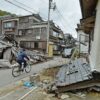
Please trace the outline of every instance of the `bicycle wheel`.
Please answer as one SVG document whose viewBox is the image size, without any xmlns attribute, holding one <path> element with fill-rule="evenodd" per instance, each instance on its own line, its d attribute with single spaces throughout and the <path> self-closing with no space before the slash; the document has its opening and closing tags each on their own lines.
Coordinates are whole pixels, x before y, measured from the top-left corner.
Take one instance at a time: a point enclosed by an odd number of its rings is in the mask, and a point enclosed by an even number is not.
<svg viewBox="0 0 100 100">
<path fill-rule="evenodd" d="M 28 73 L 31 71 L 31 68 L 30 64 L 28 64 L 25 69 L 25 72 Z"/>
<path fill-rule="evenodd" d="M 15 77 L 19 76 L 20 75 L 19 66 L 16 66 L 12 68 L 12 76 Z"/>
</svg>

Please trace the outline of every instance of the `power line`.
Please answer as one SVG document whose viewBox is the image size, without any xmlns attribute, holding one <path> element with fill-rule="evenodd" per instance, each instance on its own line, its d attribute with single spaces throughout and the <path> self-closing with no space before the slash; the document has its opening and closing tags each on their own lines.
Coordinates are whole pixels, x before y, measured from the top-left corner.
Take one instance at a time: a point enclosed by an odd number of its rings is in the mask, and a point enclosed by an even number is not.
<svg viewBox="0 0 100 100">
<path fill-rule="evenodd" d="M 66 21 L 63 21 L 62 16 L 60 16 L 60 15 L 56 10 L 57 16 L 58 14 L 60 21 L 61 19 L 61 23 L 64 29 L 68 28 L 67 27 L 64 22 Z"/>
<path fill-rule="evenodd" d="M 24 7 L 18 5 L 8 0 L 4 0 L 7 2 L 15 6 L 28 12 L 33 14 L 33 12 L 24 8 Z M 15 2 L 16 2 L 24 6 L 27 6 L 27 8 L 34 9 L 22 3 L 15 0 Z M 57 8 L 57 10 L 59 13 L 59 15 L 63 17 L 58 10 Z M 63 26 L 63 23 L 62 26 L 64 27 L 66 26 Z M 45 19 L 45 18 L 44 17 L 44 19 Z"/>
<path fill-rule="evenodd" d="M 4 0 L 7 2 L 13 5 L 26 11 L 33 14 L 34 13 L 30 11 L 14 3 L 8 0 Z"/>
<path fill-rule="evenodd" d="M 61 21 L 61 24 L 64 30 L 65 29 L 66 31 L 67 25 L 66 27 L 65 22 L 69 23 L 65 20 L 67 19 L 64 19 L 63 15 L 60 13 L 58 9 L 57 8 L 56 12 L 59 17 Z M 70 24 L 67 26 L 71 29 L 73 29 L 70 25 L 69 27 Z"/>
<path fill-rule="evenodd" d="M 61 17 L 57 11 L 56 10 L 56 15 L 59 16 L 61 27 L 66 30 L 66 26 L 64 24 L 66 23 L 63 23 L 63 21 Z M 57 22 L 56 21 L 53 17 L 53 14 L 51 14 L 51 18 L 53 19 L 53 21 Z"/>
<path fill-rule="evenodd" d="M 13 0 L 16 2 L 24 6 L 25 7 L 26 7 L 32 10 L 37 13 L 40 13 L 38 12 L 34 9 L 33 8 L 28 6 L 25 4 L 23 4 L 23 3 L 16 0 Z M 44 14 L 40 12 L 43 17 L 44 15 Z M 46 20 L 48 19 L 46 18 L 42 17 Z"/>
<path fill-rule="evenodd" d="M 68 26 L 70 29 L 74 29 L 73 28 L 68 21 L 64 18 L 62 14 L 59 10 L 56 4 L 56 10 L 58 14 L 58 15 L 60 18 L 62 23 L 63 23 L 67 22 L 68 24 Z M 63 27 L 67 27 L 66 25 L 62 24 Z M 53 1 L 56 2 L 55 0 Z M 62 11 L 63 13 L 63 10 Z"/>
<path fill-rule="evenodd" d="M 37 13 L 38 12 L 34 9 L 28 6 L 27 5 L 20 2 L 16 0 L 13 0 L 16 2 L 28 8 L 33 10 L 33 11 Z"/>
<path fill-rule="evenodd" d="M 68 27 L 72 29 L 72 27 L 68 21 L 66 20 L 58 9 L 56 6 L 56 9 L 57 11 L 64 21 L 64 22 L 68 23 Z"/>
<path fill-rule="evenodd" d="M 35 13 L 31 11 L 26 9 L 27 8 L 25 8 L 14 3 L 8 0 L 4 0 L 7 2 L 15 6 L 28 12 L 32 14 L 33 14 Z M 17 2 L 24 6 L 27 6 L 27 7 L 32 9 L 33 8 L 29 7 L 28 6 L 20 2 Z M 46 18 L 42 17 L 44 20 L 48 20 Z M 15 1 L 16 1 L 17 0 L 15 0 Z"/>
<path fill-rule="evenodd" d="M 58 13 L 58 15 L 61 20 L 62 25 L 64 28 L 68 28 L 67 27 L 65 24 L 65 23 L 60 15 Z"/>
<path fill-rule="evenodd" d="M 66 27 L 63 22 L 61 17 L 56 11 L 57 16 L 59 16 L 59 19 L 62 21 L 60 22 L 63 29 L 66 29 Z M 52 15 L 51 17 L 53 17 Z M 56 20 L 55 19 L 55 21 L 56 21 Z"/>
</svg>

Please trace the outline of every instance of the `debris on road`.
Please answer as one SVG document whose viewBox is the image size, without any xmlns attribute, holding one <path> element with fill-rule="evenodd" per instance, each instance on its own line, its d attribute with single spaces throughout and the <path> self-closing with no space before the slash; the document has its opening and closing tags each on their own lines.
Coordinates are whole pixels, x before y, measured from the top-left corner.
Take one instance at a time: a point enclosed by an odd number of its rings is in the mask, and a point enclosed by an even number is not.
<svg viewBox="0 0 100 100">
<path fill-rule="evenodd" d="M 27 87 L 31 88 L 33 85 L 31 82 L 27 81 L 22 84 L 26 87 Z"/>
<path fill-rule="evenodd" d="M 29 50 L 26 49 L 26 53 L 29 57 L 32 64 L 38 63 L 41 62 L 47 61 L 47 57 L 41 52 L 34 50 L 33 51 Z M 16 49 L 18 48 L 12 47 L 12 54 L 16 57 L 17 54 L 19 50 Z M 12 60 L 14 60 L 13 58 Z"/>
<path fill-rule="evenodd" d="M 23 97 L 23 100 L 34 100 L 32 99 L 37 100 L 84 100 L 86 97 L 87 99 L 89 94 L 87 93 L 82 92 L 78 92 L 74 90 L 71 90 L 76 92 L 67 92 L 63 93 L 63 91 L 59 92 L 59 88 L 55 85 L 58 85 L 54 83 L 57 82 L 56 77 L 57 73 L 59 73 L 59 71 L 64 67 L 62 66 L 63 67 L 58 68 L 60 67 L 55 67 L 46 69 L 41 72 L 42 73 L 37 74 L 37 73 L 30 76 L 27 80 L 24 80 L 20 83 L 22 84 L 20 88 L 16 88 L 13 93 L 8 96 L 7 99 L 8 100 L 13 100 L 14 96 L 18 95 L 17 96 L 17 99 L 15 100 L 22 100 Z M 77 73 L 76 70 L 72 70 L 74 71 L 71 70 L 71 73 L 72 75 L 74 72 Z M 31 84 L 34 86 L 30 87 L 30 85 Z M 34 88 L 35 86 L 36 88 L 32 90 L 32 88 Z M 28 84 L 28 86 L 24 85 L 27 84 Z M 69 75 L 69 73 L 66 74 Z M 93 100 L 92 98 L 91 100 Z"/>
<path fill-rule="evenodd" d="M 40 82 L 40 75 L 38 74 L 32 74 L 34 75 L 30 75 L 30 81 L 32 84 L 36 84 L 36 83 Z"/>
<path fill-rule="evenodd" d="M 92 72 L 90 66 L 85 59 L 81 58 L 73 61 L 72 61 L 65 65 L 61 67 L 56 77 L 56 86 L 58 90 L 58 92 L 73 91 L 73 90 L 82 89 L 87 89 L 98 85 L 99 83 L 100 85 L 100 79 L 99 81 L 100 73 L 94 72 Z"/>
<path fill-rule="evenodd" d="M 61 100 L 64 100 L 69 98 L 69 95 L 65 94 L 62 94 L 61 96 Z"/>
</svg>

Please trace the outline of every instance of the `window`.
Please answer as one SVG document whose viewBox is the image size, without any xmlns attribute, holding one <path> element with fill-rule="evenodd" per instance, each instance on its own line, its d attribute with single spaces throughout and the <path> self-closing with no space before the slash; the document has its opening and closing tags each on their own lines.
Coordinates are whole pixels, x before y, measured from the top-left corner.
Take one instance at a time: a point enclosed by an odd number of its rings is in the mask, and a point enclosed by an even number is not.
<svg viewBox="0 0 100 100">
<path fill-rule="evenodd" d="M 34 42 L 30 41 L 21 41 L 20 43 L 21 47 L 29 49 L 33 49 L 34 47 Z"/>
<path fill-rule="evenodd" d="M 34 48 L 39 48 L 39 46 L 38 42 L 34 42 Z"/>
<path fill-rule="evenodd" d="M 34 42 L 30 42 L 30 47 L 33 48 L 34 48 Z"/>
<path fill-rule="evenodd" d="M 27 33 L 24 35 L 32 35 L 32 31 L 33 33 L 32 29 L 28 29 L 28 31 L 27 29 L 25 33 Z"/>
<path fill-rule="evenodd" d="M 17 35 L 22 36 L 22 31 L 17 32 L 20 33 Z"/>
<path fill-rule="evenodd" d="M 36 35 L 39 35 L 40 33 L 40 28 L 34 28 L 33 30 Z"/>
<path fill-rule="evenodd" d="M 58 33 L 54 31 L 53 30 L 53 35 L 54 37 L 58 37 L 59 33 Z"/>
<path fill-rule="evenodd" d="M 19 30 L 18 32 L 18 36 L 21 36 L 26 35 L 26 30 Z"/>
<path fill-rule="evenodd" d="M 35 28 L 34 27 L 33 32 L 36 38 L 39 36 L 40 36 L 40 28 Z"/>
<path fill-rule="evenodd" d="M 28 33 L 32 33 L 32 30 L 27 30 Z"/>
<path fill-rule="evenodd" d="M 5 22 L 4 24 L 4 28 L 13 28 L 14 27 L 14 23 L 12 22 Z"/>
<path fill-rule="evenodd" d="M 42 27 L 41 30 L 41 34 L 46 33 L 47 29 L 46 31 L 46 27 Z"/>
</svg>

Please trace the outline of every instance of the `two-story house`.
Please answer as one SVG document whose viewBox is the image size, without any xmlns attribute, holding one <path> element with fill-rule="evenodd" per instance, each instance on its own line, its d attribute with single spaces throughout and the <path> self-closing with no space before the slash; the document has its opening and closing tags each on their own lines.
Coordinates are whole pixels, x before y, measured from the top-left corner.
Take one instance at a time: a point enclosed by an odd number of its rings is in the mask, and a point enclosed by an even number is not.
<svg viewBox="0 0 100 100">
<path fill-rule="evenodd" d="M 47 24 L 48 25 L 47 21 L 43 21 L 39 15 L 35 16 L 31 15 L 27 16 L 23 16 L 19 17 L 18 33 L 16 37 L 17 40 L 22 47 L 29 49 L 41 50 L 45 52 L 46 52 L 47 46 L 47 26 L 48 28 Z M 61 42 L 63 39 L 63 32 L 59 28 L 55 26 L 53 22 L 50 22 L 50 29 L 49 38 L 49 42 L 53 42 L 54 51 L 58 51 L 60 48 L 60 44 L 63 42 Z"/>
<path fill-rule="evenodd" d="M 13 18 L 8 18 L 2 19 L 2 34 L 9 35 L 13 37 L 22 47 L 33 50 L 38 50 L 46 52 L 47 46 L 47 29 L 48 23 L 47 21 L 43 21 L 41 17 L 37 14 L 33 14 L 33 15 L 22 16 Z M 53 42 L 54 51 L 58 51 L 60 48 L 61 43 L 62 45 L 63 37 L 64 37 L 63 34 L 62 30 L 58 27 L 52 22 L 50 22 L 50 29 L 49 38 L 49 42 Z"/>
</svg>

